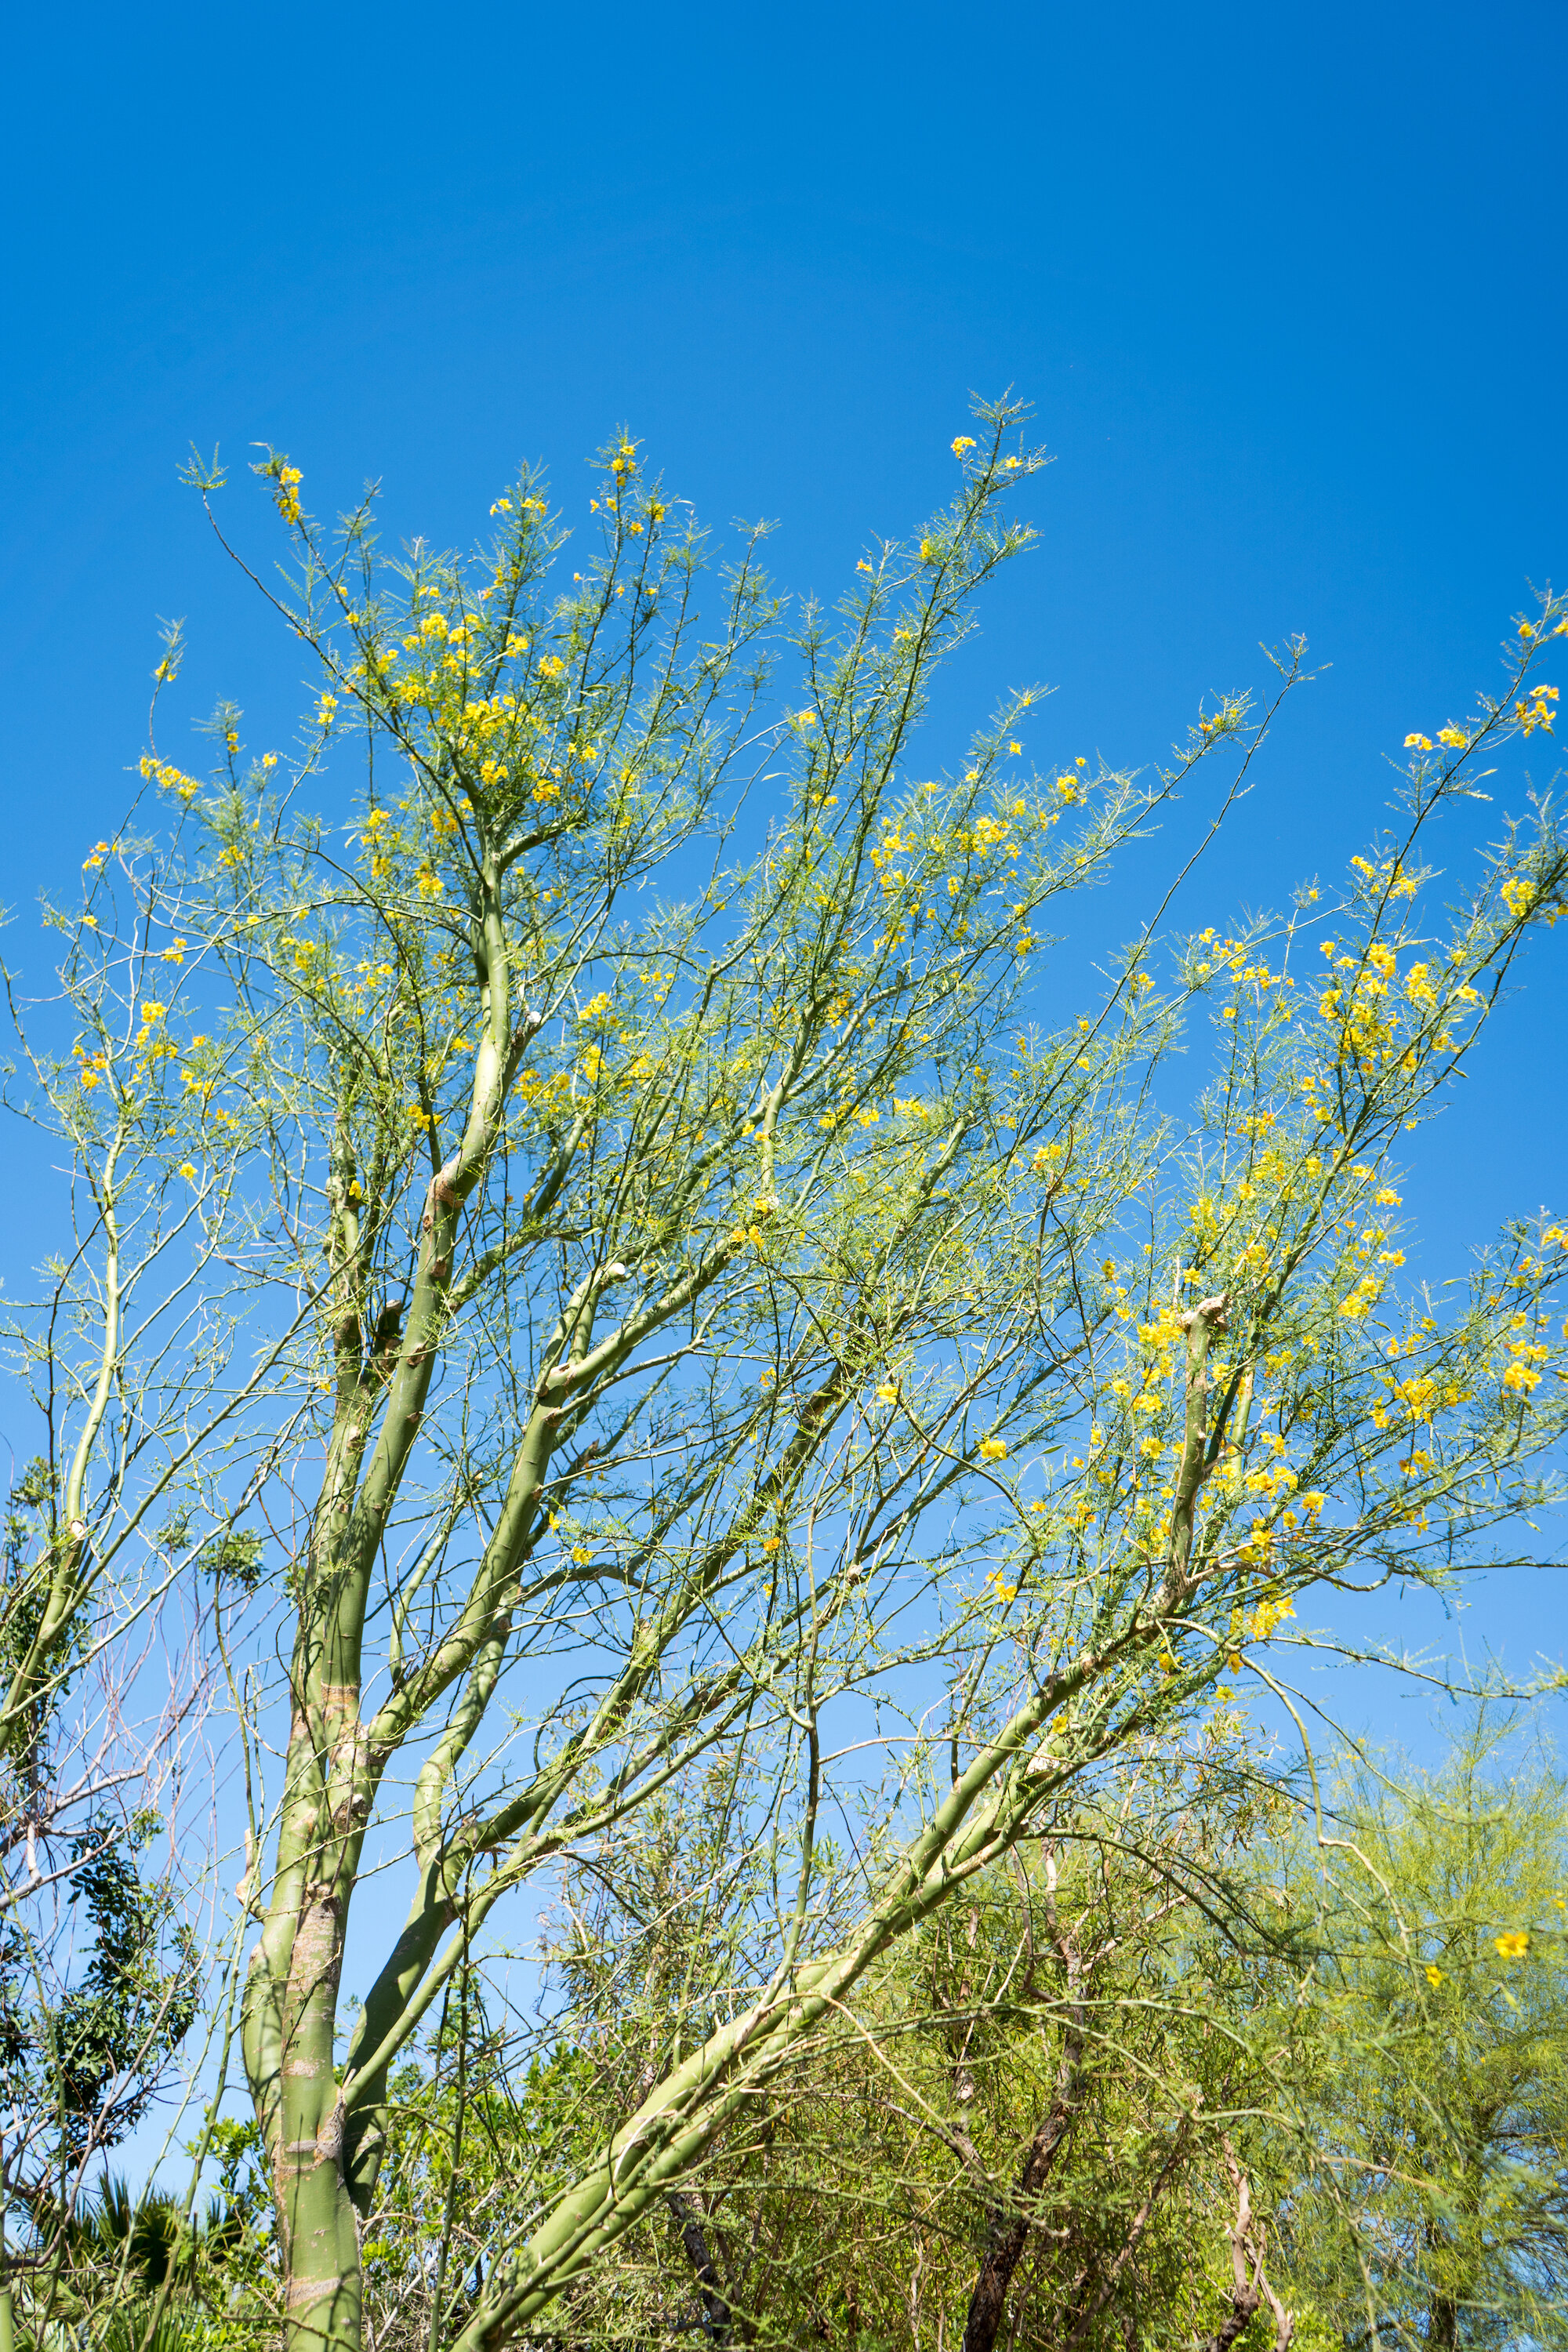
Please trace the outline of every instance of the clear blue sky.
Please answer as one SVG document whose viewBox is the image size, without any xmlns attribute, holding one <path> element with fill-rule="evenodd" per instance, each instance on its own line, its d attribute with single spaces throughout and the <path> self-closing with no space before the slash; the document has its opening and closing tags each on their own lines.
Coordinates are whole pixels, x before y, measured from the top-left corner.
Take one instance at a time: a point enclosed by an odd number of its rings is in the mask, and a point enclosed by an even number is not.
<svg viewBox="0 0 1568 2352">
<path fill-rule="evenodd" d="M 518 457 L 544 457 L 570 502 L 587 451 L 624 420 L 706 515 L 779 517 L 773 562 L 789 585 L 835 591 L 869 535 L 905 528 L 946 490 L 969 392 L 1023 391 L 1059 462 L 1037 488 L 1043 550 L 995 595 L 958 684 L 1058 683 L 1032 751 L 1148 761 L 1186 726 L 1201 691 L 1256 681 L 1258 642 L 1300 628 L 1327 663 L 1189 914 L 1221 920 L 1361 847 L 1388 788 L 1384 753 L 1495 679 L 1495 645 L 1531 580 L 1568 572 L 1562 168 L 1568 10 L 1557 5 L 1235 6 L 706 6 L 184 8 L 153 4 L 20 13 L 8 26 L 3 605 L 5 899 L 24 908 L 39 881 L 64 887 L 119 812 L 140 740 L 158 613 L 190 616 L 189 713 L 226 690 L 285 732 L 296 660 L 219 561 L 174 470 L 192 440 L 242 464 L 258 439 L 289 449 L 322 511 L 381 477 L 390 533 L 467 539 Z M 1414 1200 L 1447 1269 L 1510 1208 L 1563 1207 L 1565 952 L 1539 955 L 1486 1064 L 1425 1158 Z M 1468 1633 L 1558 1649 L 1555 1582 L 1477 1606 Z M 3 1259 L 44 1244 L 30 1184 L 13 1178 Z M 1111 929 L 1131 930 L 1171 843 L 1140 854 Z"/>
</svg>

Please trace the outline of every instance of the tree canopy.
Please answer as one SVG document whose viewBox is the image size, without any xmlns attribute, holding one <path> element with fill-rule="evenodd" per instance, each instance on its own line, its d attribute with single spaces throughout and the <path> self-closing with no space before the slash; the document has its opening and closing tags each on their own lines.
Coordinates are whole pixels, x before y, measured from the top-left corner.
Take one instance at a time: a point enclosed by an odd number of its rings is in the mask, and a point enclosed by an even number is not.
<svg viewBox="0 0 1568 2352">
<path fill-rule="evenodd" d="M 540 2331 L 649 2217 L 676 2210 L 832 2022 L 886 1997 L 887 1967 L 1079 1808 L 1110 1808 L 1133 1758 L 1184 1768 L 1239 1676 L 1288 1695 L 1273 1659 L 1303 1592 L 1401 1578 L 1436 1583 L 1517 1544 L 1563 1429 L 1562 1227 L 1513 1223 L 1442 1293 L 1402 1279 L 1399 1150 L 1476 1049 L 1528 939 L 1563 909 L 1568 860 L 1544 806 L 1506 824 L 1442 902 L 1434 826 L 1510 744 L 1552 723 L 1542 661 L 1568 619 L 1549 595 L 1513 626 L 1505 693 L 1407 742 L 1388 824 L 1332 890 L 1305 884 L 1284 915 L 1174 935 L 1153 907 L 1083 1008 L 1042 978 L 1047 928 L 1189 779 L 1219 767 L 1221 823 L 1304 664 L 1287 647 L 1268 704 L 1211 702 L 1165 770 L 1135 774 L 1027 753 L 1034 691 L 1005 695 L 950 772 L 927 772 L 919 738 L 938 667 L 973 627 L 977 596 L 1033 537 L 1011 504 L 1042 463 L 1002 405 L 952 443 L 958 488 L 919 533 L 871 547 L 836 605 L 786 608 L 762 574 L 759 531 L 720 558 L 625 435 L 602 452 L 586 554 L 525 469 L 468 556 L 379 548 L 373 499 L 321 526 L 288 457 L 262 462 L 289 551 L 264 599 L 315 666 L 309 713 L 293 750 L 250 751 L 237 705 L 218 706 L 205 775 L 165 755 L 154 729 L 179 677 L 180 633 L 168 636 L 132 814 L 87 856 L 80 903 L 50 905 L 58 988 L 10 987 L 25 1053 L 14 1097 L 68 1160 L 69 1242 L 12 1328 L 45 1459 L 5 1619 L 7 1852 L 37 1841 L 52 1740 L 161 1670 L 216 1727 L 244 1852 L 232 1918 L 208 1860 L 207 2048 L 238 2049 L 276 2219 L 277 2305 L 292 2352 L 358 2352 L 399 2075 L 433 2032 L 514 2002 L 496 1958 L 556 1889 L 600 1879 L 700 1801 L 710 1874 L 746 1856 L 716 1942 L 689 1941 L 640 2063 L 588 2139 L 565 2137 L 472 2274 L 437 2279 L 428 2339 L 476 2352 Z M 7 2184 L 47 2239 L 102 2136 Z M 1169 1078 L 1175 1047 L 1206 1021 L 1213 1047 L 1200 1092 Z M 1233 2249 L 1256 2242 L 1241 2168 L 1225 2188 Z M 1147 1887 L 1169 1864 L 1132 1822 L 1127 1867 Z M 4 1899 L 20 1918 L 34 1882 L 17 1862 Z M 221 477 L 194 470 L 218 528 Z"/>
</svg>

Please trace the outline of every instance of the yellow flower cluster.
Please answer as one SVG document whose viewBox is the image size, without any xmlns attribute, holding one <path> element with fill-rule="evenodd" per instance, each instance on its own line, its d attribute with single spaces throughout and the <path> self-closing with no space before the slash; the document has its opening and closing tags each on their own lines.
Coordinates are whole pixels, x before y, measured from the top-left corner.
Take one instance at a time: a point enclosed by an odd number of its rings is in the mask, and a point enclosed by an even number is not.
<svg viewBox="0 0 1568 2352">
<path fill-rule="evenodd" d="M 391 819 L 385 809 L 374 809 L 368 814 L 362 827 L 362 838 L 369 856 L 369 865 L 373 879 L 385 879 L 392 871 L 392 850 L 394 843 L 390 834 Z"/>
<path fill-rule="evenodd" d="M 1234 1646 L 1244 1639 L 1261 1643 L 1270 1638 L 1279 1625 L 1294 1614 L 1293 1601 L 1285 1595 L 1273 1594 L 1263 1597 L 1249 1613 L 1232 1609 L 1227 1638 Z M 1242 1663 L 1233 1651 L 1230 1661 L 1233 1672 Z"/>
<path fill-rule="evenodd" d="M 1435 1014 L 1446 1018 L 1450 1008 L 1477 1003 L 1478 992 L 1468 984 L 1440 983 L 1428 962 L 1414 962 L 1400 980 L 1397 949 L 1379 940 L 1372 940 L 1360 956 L 1338 953 L 1335 940 L 1323 941 L 1321 951 L 1331 960 L 1336 971 L 1353 974 L 1347 992 L 1342 984 L 1331 984 L 1320 998 L 1319 1015 L 1340 1032 L 1339 1060 L 1355 1059 L 1374 1068 L 1403 1049 L 1409 1067 L 1414 1045 L 1399 1045 L 1400 1008 L 1393 992 L 1400 985 L 1409 1017 L 1420 1027 Z M 1372 883 L 1400 892 L 1406 884 L 1412 893 L 1417 886 L 1414 877 L 1402 877 L 1392 862 L 1380 868 L 1359 857 L 1352 861 Z M 1440 1051 L 1452 1043 L 1448 1031 L 1440 1028 L 1431 1042 Z"/>
<path fill-rule="evenodd" d="M 1470 738 L 1466 730 L 1451 724 L 1436 731 L 1436 743 L 1454 750 L 1463 750 L 1468 747 Z M 1433 740 L 1421 732 L 1412 732 L 1404 739 L 1405 748 L 1428 751 L 1434 748 Z"/>
<path fill-rule="evenodd" d="M 302 514 L 298 492 L 302 478 L 300 471 L 290 464 L 287 457 L 274 453 L 264 462 L 257 466 L 254 470 L 275 482 L 275 503 L 285 522 L 291 526 L 298 524 Z"/>
<path fill-rule="evenodd" d="M 531 1070 L 523 1070 L 515 1083 L 520 1100 L 543 1120 L 557 1114 L 570 1098 L 571 1087 L 570 1073 L 559 1072 L 546 1078 Z"/>
<path fill-rule="evenodd" d="M 201 784 L 172 763 L 160 761 L 149 755 L 143 755 L 140 762 L 140 772 L 143 779 L 153 780 L 162 787 L 174 792 L 188 804 L 201 790 Z"/>
<path fill-rule="evenodd" d="M 1523 921 L 1534 907 L 1540 895 L 1538 885 L 1526 875 L 1517 874 L 1505 879 L 1500 887 L 1500 894 L 1516 921 Z M 1561 908 L 1553 908 L 1545 918 L 1547 928 L 1553 928 L 1562 911 Z"/>
<path fill-rule="evenodd" d="M 1513 713 L 1514 721 L 1527 737 L 1538 728 L 1550 731 L 1553 727 L 1555 712 L 1552 707 L 1559 698 L 1559 690 L 1553 687 L 1539 684 L 1529 690 L 1529 697 L 1517 701 Z"/>
<path fill-rule="evenodd" d="M 1513 1317 L 1510 1326 L 1513 1336 L 1508 1343 L 1510 1360 L 1502 1377 L 1503 1389 L 1525 1398 L 1540 1385 L 1542 1376 L 1539 1367 L 1550 1361 L 1552 1349 L 1533 1339 L 1530 1318 L 1521 1313 Z"/>
<path fill-rule="evenodd" d="M 1179 1312 L 1174 1307 L 1166 1307 L 1152 1322 L 1138 1325 L 1139 1336 L 1144 1349 L 1157 1358 L 1156 1366 L 1144 1373 L 1146 1379 L 1153 1378 L 1155 1370 L 1163 1378 L 1170 1379 L 1173 1371 L 1173 1352 L 1184 1337 Z M 1158 1401 L 1146 1404 L 1140 1399 L 1140 1410 L 1155 1410 Z"/>
<path fill-rule="evenodd" d="M 1369 1271 L 1364 1273 L 1339 1305 L 1338 1313 L 1345 1320 L 1363 1319 L 1379 1301 L 1384 1286 L 1381 1278 Z"/>
</svg>

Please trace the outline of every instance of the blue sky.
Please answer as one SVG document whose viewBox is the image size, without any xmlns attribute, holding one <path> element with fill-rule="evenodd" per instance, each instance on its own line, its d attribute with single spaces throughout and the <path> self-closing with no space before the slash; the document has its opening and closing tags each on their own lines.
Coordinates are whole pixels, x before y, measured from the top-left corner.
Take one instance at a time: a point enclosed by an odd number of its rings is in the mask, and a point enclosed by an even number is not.
<svg viewBox="0 0 1568 2352">
<path fill-rule="evenodd" d="M 773 565 L 790 587 L 835 592 L 869 536 L 907 528 L 947 491 L 969 394 L 1017 387 L 1058 460 L 1032 497 L 1042 548 L 994 597 L 952 689 L 954 716 L 1026 679 L 1058 685 L 1030 749 L 1043 761 L 1083 749 L 1131 765 L 1159 758 L 1206 691 L 1259 681 L 1258 643 L 1301 629 L 1328 671 L 1301 698 L 1254 795 L 1183 911 L 1223 923 L 1314 869 L 1333 875 L 1377 822 L 1402 735 L 1468 705 L 1530 583 L 1568 572 L 1560 146 L 1568 13 L 1560 6 L 994 7 L 432 9 L 427 8 L 36 10 L 11 26 L 3 455 L 8 559 L 0 583 L 6 729 L 0 761 L 13 958 L 32 965 L 26 908 L 37 886 L 68 887 L 91 840 L 113 829 L 138 751 L 159 613 L 189 616 L 185 714 L 200 718 L 220 690 L 247 705 L 251 740 L 290 729 L 299 666 L 216 551 L 174 471 L 193 441 L 242 467 L 257 440 L 289 449 L 321 511 L 383 479 L 388 534 L 465 540 L 520 457 L 543 457 L 566 503 L 586 497 L 581 460 L 622 421 L 705 515 L 778 517 Z M 1561 933 L 1422 1159 L 1411 1198 L 1443 1272 L 1511 1209 L 1564 1208 Z M 1555 1583 L 1480 1587 L 1465 1639 L 1556 1651 Z M 1200 807 L 1131 859 L 1106 934 L 1131 932 Z M 6 1189 L 6 1279 L 47 1243 L 31 1169 L 15 1160 Z M 265 501 L 238 488 L 236 526 L 266 558 Z"/>
</svg>

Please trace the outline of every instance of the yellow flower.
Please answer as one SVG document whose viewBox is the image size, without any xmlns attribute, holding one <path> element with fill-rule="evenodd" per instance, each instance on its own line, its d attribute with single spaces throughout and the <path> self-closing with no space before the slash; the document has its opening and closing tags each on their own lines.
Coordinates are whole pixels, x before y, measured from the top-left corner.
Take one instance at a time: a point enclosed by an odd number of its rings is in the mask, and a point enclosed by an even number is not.
<svg viewBox="0 0 1568 2352">
<path fill-rule="evenodd" d="M 1530 1940 L 1529 1933 L 1523 1930 L 1507 1931 L 1496 1938 L 1496 1948 L 1501 1958 L 1515 1958 L 1523 1957 L 1528 1950 Z"/>
<path fill-rule="evenodd" d="M 1443 1972 L 1434 1965 L 1428 1964 L 1425 1971 L 1428 1984 L 1435 1989 L 1442 1984 L 1445 1979 Z"/>
<path fill-rule="evenodd" d="M 1008 1450 L 1006 1444 L 999 1439 L 991 1436 L 982 1442 L 979 1448 L 980 1459 L 987 1461 L 996 1461 L 1005 1458 Z"/>
<path fill-rule="evenodd" d="M 179 1172 L 186 1181 L 195 1182 L 196 1175 L 196 1171 L 193 1163 L 187 1161 L 180 1165 Z"/>
<path fill-rule="evenodd" d="M 973 436 L 960 435 L 954 438 L 951 445 L 952 454 L 961 460 L 966 452 L 975 446 L 976 443 Z"/>
<path fill-rule="evenodd" d="M 762 1540 L 761 1548 L 763 1552 L 769 1554 L 774 1552 L 780 1548 L 781 1538 L 775 1535 L 766 1538 Z"/>
<path fill-rule="evenodd" d="M 877 1401 L 889 1404 L 897 1402 L 898 1393 L 897 1385 L 889 1381 L 880 1384 L 876 1391 Z"/>
<path fill-rule="evenodd" d="M 585 1564 L 591 1561 L 592 1556 L 590 1549 L 581 1545 L 573 1547 L 572 1558 L 575 1563 Z"/>
<path fill-rule="evenodd" d="M 1417 733 L 1411 733 L 1405 738 L 1404 748 L 1415 748 L 1424 751 L 1430 751 L 1433 747 L 1431 740 L 1424 735 Z"/>
</svg>

